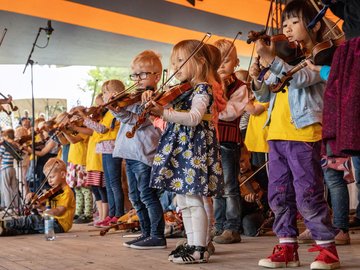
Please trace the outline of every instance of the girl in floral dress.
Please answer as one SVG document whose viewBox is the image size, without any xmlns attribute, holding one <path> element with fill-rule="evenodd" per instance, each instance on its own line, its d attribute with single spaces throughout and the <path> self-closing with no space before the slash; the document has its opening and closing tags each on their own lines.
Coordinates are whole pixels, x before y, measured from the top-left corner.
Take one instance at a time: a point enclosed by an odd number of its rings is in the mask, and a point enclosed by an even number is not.
<svg viewBox="0 0 360 270">
<path fill-rule="evenodd" d="M 223 175 L 220 154 L 220 149 L 216 134 L 216 127 L 213 121 L 214 117 L 217 113 L 213 105 L 213 97 L 211 85 L 215 80 L 211 72 L 210 53 L 208 46 L 202 46 L 200 50 L 180 69 L 176 76 L 179 81 L 191 83 L 192 88 L 183 94 L 174 101 L 171 109 L 165 109 L 152 101 L 153 108 L 151 114 L 162 117 L 167 124 L 159 143 L 152 167 L 152 176 L 150 185 L 155 188 L 168 190 L 177 193 L 177 201 L 182 212 L 183 220 L 187 236 L 187 245 L 181 246 L 170 253 L 169 259 L 176 263 L 197 263 L 208 262 L 209 255 L 206 249 L 207 245 L 206 240 L 208 221 L 203 202 L 202 196 L 213 196 L 222 191 L 223 187 Z M 174 46 L 171 57 L 172 69 L 177 70 L 200 43 L 196 40 L 184 40 Z"/>
</svg>

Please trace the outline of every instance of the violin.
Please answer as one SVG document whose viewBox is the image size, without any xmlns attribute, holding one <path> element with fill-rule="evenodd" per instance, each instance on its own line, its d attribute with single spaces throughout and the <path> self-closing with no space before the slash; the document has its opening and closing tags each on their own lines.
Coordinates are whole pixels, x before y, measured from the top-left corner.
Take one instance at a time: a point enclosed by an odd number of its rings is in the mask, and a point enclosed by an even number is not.
<svg viewBox="0 0 360 270">
<path fill-rule="evenodd" d="M 257 181 L 253 180 L 253 176 L 257 174 L 260 171 L 266 166 L 268 162 L 266 162 L 255 171 L 253 171 L 250 169 L 240 175 L 239 175 L 238 179 L 240 186 L 240 188 L 241 196 L 244 197 L 249 194 L 255 194 L 255 201 L 260 209 L 263 209 L 263 206 L 261 202 L 261 199 L 264 194 L 264 192 L 260 185 Z"/>
<path fill-rule="evenodd" d="M 61 186 L 60 185 L 50 189 L 41 195 L 39 196 L 35 194 L 34 193 L 30 201 L 25 205 L 26 209 L 25 210 L 25 214 L 28 215 L 30 214 L 30 209 L 35 203 L 42 204 L 48 200 L 50 200 L 60 194 L 63 193 L 63 190 Z"/>
<path fill-rule="evenodd" d="M 293 79 L 293 75 L 297 72 L 303 68 L 307 66 L 306 60 L 311 60 L 316 65 L 330 65 L 332 60 L 333 53 L 334 53 L 336 48 L 331 40 L 326 41 L 316 44 L 312 50 L 312 54 L 300 62 L 287 72 L 283 74 L 281 78 L 278 77 L 276 82 L 270 85 L 269 86 L 269 90 L 274 93 L 277 93 L 281 91 L 284 92 L 284 88 L 289 85 L 291 80 Z"/>
<path fill-rule="evenodd" d="M 244 197 L 249 194 L 255 194 L 255 201 L 260 209 L 264 209 L 261 199 L 264 194 L 264 192 L 257 181 L 253 179 L 248 179 L 251 174 L 253 174 L 253 170 L 249 170 L 241 175 L 240 177 L 239 175 L 240 188 L 240 192 L 242 197 Z"/>
<path fill-rule="evenodd" d="M 275 47 L 275 54 L 282 59 L 287 63 L 291 65 L 294 65 L 300 62 L 304 57 L 304 52 L 300 45 L 295 42 L 290 42 L 284 34 L 280 34 L 271 36 L 265 34 L 265 30 L 259 32 L 253 31 L 249 31 L 248 36 L 247 43 L 249 44 L 258 40 L 261 39 L 265 41 L 266 45 L 270 46 L 270 43 L 273 43 Z"/>
<path fill-rule="evenodd" d="M 11 111 L 6 110 L 2 105 L 0 105 L 0 111 L 2 111 L 6 113 L 8 115 L 12 115 L 10 114 L 14 111 L 17 111 L 18 109 L 18 107 L 13 105 L 12 100 L 12 99 L 11 95 L 7 95 L 9 96 L 7 97 L 0 92 L 0 96 L 4 97 L 3 98 L 0 103 L 1 104 L 8 104 L 10 107 L 10 109 Z"/>
<path fill-rule="evenodd" d="M 144 104 L 142 113 L 139 116 L 137 121 L 133 127 L 132 126 L 132 130 L 127 132 L 126 135 L 127 138 L 133 138 L 137 129 L 144 123 L 147 118 L 148 115 L 153 107 L 152 101 L 156 102 L 157 103 L 162 106 L 165 106 L 173 102 L 179 97 L 183 94 L 192 89 L 192 85 L 188 82 L 180 84 L 174 86 L 170 88 L 166 91 L 157 92 L 151 100 Z"/>
<path fill-rule="evenodd" d="M 135 221 L 133 222 L 128 223 L 126 222 L 121 222 L 113 225 L 107 228 L 100 231 L 100 236 L 105 236 L 107 232 L 108 232 L 112 229 L 117 230 L 136 230 L 140 228 L 140 223 L 139 221 Z"/>
<path fill-rule="evenodd" d="M 118 93 L 109 99 L 109 101 L 98 107 L 106 107 L 110 109 L 111 110 L 117 111 L 117 109 L 131 105 L 141 101 L 141 98 L 142 92 L 147 89 L 141 89 L 141 88 L 134 90 L 136 91 L 131 91 L 139 84 L 137 83 L 136 83 L 124 90 Z"/>
<path fill-rule="evenodd" d="M 107 228 L 100 231 L 100 236 L 103 236 L 112 229 L 119 230 L 134 230 L 140 228 L 140 225 L 138 217 L 136 213 L 136 210 L 133 209 L 129 211 L 129 212 L 122 216 L 118 219 L 118 223 L 111 226 Z"/>
<path fill-rule="evenodd" d="M 336 48 L 344 42 L 344 35 L 345 34 L 341 33 L 337 35 L 334 31 L 329 22 L 323 16 L 322 18 L 329 30 L 324 36 L 325 36 L 331 33 L 333 37 L 318 43 L 313 47 L 311 52 L 309 56 L 296 65 L 290 70 L 286 73 L 283 74 L 283 77 L 277 79 L 276 83 L 272 84 L 269 88 L 271 92 L 276 93 L 280 92 L 280 91 L 284 92 L 284 87 L 289 85 L 292 79 L 294 74 L 303 68 L 307 66 L 306 60 L 311 60 L 316 65 L 326 65 L 330 66 L 332 62 L 333 56 L 335 52 Z M 312 0 L 310 0 L 315 9 L 320 13 L 320 11 L 316 3 Z"/>
</svg>

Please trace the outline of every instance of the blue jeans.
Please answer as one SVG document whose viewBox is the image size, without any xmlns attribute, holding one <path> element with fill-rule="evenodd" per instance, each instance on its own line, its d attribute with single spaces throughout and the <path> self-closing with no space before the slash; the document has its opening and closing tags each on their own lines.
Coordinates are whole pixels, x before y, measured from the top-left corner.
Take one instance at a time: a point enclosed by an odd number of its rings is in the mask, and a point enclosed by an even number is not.
<svg viewBox="0 0 360 270">
<path fill-rule="evenodd" d="M 6 233 L 5 232 L 3 236 L 11 236 L 29 234 L 39 234 L 44 233 L 45 229 L 44 228 L 44 220 L 42 216 L 38 215 L 30 215 L 28 216 L 21 216 L 20 218 L 16 219 L 7 220 L 5 221 Z M 64 231 L 60 224 L 59 224 L 57 220 L 54 220 L 54 229 L 55 233 L 63 233 Z"/>
<path fill-rule="evenodd" d="M 215 221 L 215 229 L 220 232 L 224 230 L 230 230 L 240 232 L 241 228 L 241 207 L 240 192 L 238 180 L 239 171 L 240 147 L 237 143 L 221 143 L 221 152 L 223 169 L 224 177 L 224 195 L 218 195 L 213 198 Z"/>
<path fill-rule="evenodd" d="M 109 206 L 109 217 L 119 217 L 124 215 L 124 196 L 121 181 L 121 170 L 122 158 L 116 158 L 112 157 L 112 154 L 102 154 L 102 158 L 104 174 L 105 178 L 106 186 L 107 197 Z"/>
<path fill-rule="evenodd" d="M 149 236 L 154 236 L 164 238 L 164 231 L 165 225 L 162 206 L 161 207 L 160 201 L 157 195 L 157 191 L 149 186 L 150 182 L 151 167 L 139 161 L 126 159 L 126 171 L 128 183 L 129 194 L 129 198 L 138 215 L 142 234 Z"/>
<path fill-rule="evenodd" d="M 68 161 L 68 156 L 70 145 L 71 144 L 65 144 L 67 145 L 63 145 L 62 148 L 62 159 L 65 163 L 66 165 Z"/>
<path fill-rule="evenodd" d="M 359 220 L 360 218 L 360 156 L 353 156 L 352 159 L 353 164 L 354 168 L 356 184 L 358 192 L 358 204 L 356 210 L 356 216 Z"/>
<path fill-rule="evenodd" d="M 244 235 L 253 237 L 256 236 L 257 236 L 259 228 L 260 228 L 263 223 L 265 219 L 265 218 L 262 212 L 260 211 L 255 211 L 245 216 L 244 216 L 242 220 L 243 232 Z"/>
<path fill-rule="evenodd" d="M 331 203 L 333 211 L 333 223 L 336 228 L 348 230 L 349 226 L 348 220 L 349 212 L 349 195 L 347 185 L 343 178 L 345 172 L 335 170 L 327 167 L 324 171 L 324 179 L 329 191 L 331 199 Z"/>
</svg>

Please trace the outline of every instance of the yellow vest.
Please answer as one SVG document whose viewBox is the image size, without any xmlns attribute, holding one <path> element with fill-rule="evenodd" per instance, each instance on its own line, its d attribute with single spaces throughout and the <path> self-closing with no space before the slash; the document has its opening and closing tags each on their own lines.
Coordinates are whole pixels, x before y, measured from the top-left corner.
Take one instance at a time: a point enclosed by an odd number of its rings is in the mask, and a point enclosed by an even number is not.
<svg viewBox="0 0 360 270">
<path fill-rule="evenodd" d="M 266 153 L 269 151 L 269 147 L 267 141 L 268 130 L 268 126 L 264 127 L 265 123 L 267 119 L 267 110 L 269 106 L 269 103 L 262 103 L 258 101 L 254 101 L 254 105 L 259 104 L 265 107 L 265 111 L 258 115 L 250 115 L 249 121 L 246 133 L 245 141 L 244 142 L 248 150 L 252 152 L 259 152 Z"/>
<path fill-rule="evenodd" d="M 285 93 L 280 92 L 276 94 L 276 98 L 275 100 L 274 107 L 271 114 L 271 120 L 268 133 L 268 140 L 281 140 L 294 141 L 311 142 L 315 142 L 321 140 L 322 136 L 322 127 L 320 123 L 315 123 L 315 124 L 298 129 L 295 126 L 291 118 L 290 108 L 288 100 L 288 88 Z"/>
<path fill-rule="evenodd" d="M 98 142 L 110 140 L 115 140 L 119 129 L 120 127 L 120 122 L 118 121 L 117 120 L 113 129 L 111 129 L 111 125 L 114 118 L 115 118 L 109 110 L 105 115 L 100 122 L 103 125 L 109 129 L 109 131 L 103 134 L 99 134 L 98 141 Z"/>
<path fill-rule="evenodd" d="M 80 134 L 79 135 L 84 139 L 74 144 L 72 142 L 70 145 L 68 157 L 68 162 L 69 162 L 75 165 L 81 165 L 85 166 L 86 164 L 87 149 L 89 137 L 88 135 Z"/>
<path fill-rule="evenodd" d="M 102 159 L 102 155 L 96 153 L 96 145 L 101 134 L 100 134 L 95 131 L 94 131 L 92 135 L 89 139 L 87 150 L 86 163 L 86 171 L 98 171 L 103 172 Z"/>
</svg>

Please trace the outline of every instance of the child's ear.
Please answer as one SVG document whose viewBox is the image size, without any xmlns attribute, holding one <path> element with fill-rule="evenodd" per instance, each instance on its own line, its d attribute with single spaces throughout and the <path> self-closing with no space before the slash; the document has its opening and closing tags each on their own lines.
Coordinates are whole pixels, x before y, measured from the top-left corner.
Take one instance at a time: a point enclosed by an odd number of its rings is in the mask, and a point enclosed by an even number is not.
<svg viewBox="0 0 360 270">
<path fill-rule="evenodd" d="M 240 62 L 239 58 L 236 58 L 235 65 L 236 63 L 235 67 L 238 67 L 240 63 Z"/>
<path fill-rule="evenodd" d="M 157 74 L 156 73 L 155 82 L 158 83 L 160 81 L 161 77 L 161 72 Z"/>
<path fill-rule="evenodd" d="M 66 178 L 66 171 L 61 171 L 61 176 L 62 178 Z"/>
</svg>

